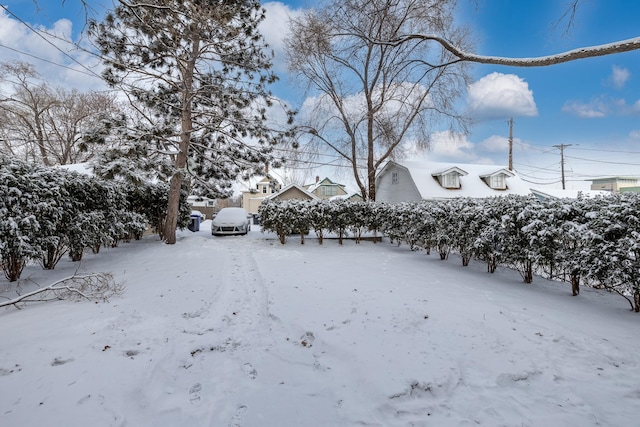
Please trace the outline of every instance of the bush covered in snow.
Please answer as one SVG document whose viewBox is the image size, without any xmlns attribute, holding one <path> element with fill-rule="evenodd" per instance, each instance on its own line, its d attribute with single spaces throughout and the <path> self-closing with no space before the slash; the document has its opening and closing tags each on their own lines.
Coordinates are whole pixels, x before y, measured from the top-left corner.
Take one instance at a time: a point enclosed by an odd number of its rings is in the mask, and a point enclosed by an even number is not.
<svg viewBox="0 0 640 427">
<path fill-rule="evenodd" d="M 618 293 L 624 297 L 635 311 L 640 311 L 640 195 L 631 193 L 591 198 L 559 199 L 542 202 L 532 197 L 512 196 L 483 199 L 459 199 L 392 204 L 384 204 L 375 202 L 274 200 L 263 203 L 260 208 L 263 230 L 275 232 L 284 244 L 288 235 L 313 230 L 321 244 L 328 233 L 336 234 L 340 242 L 349 233 L 358 240 L 363 231 L 380 231 L 396 244 L 407 243 L 412 250 L 423 249 L 428 255 L 434 248 L 444 261 L 452 250 L 459 255 L 465 267 L 472 258 L 487 263 L 487 271 L 493 273 L 499 265 L 517 270 L 525 283 L 531 283 L 535 274 L 551 279 L 570 282 L 573 295 L 578 295 L 580 283 Z"/>
<path fill-rule="evenodd" d="M 54 169 L 20 161 L 14 158 L 5 157 L 0 160 L 0 263 L 7 279 L 13 282 L 19 278 L 24 267 L 30 261 L 38 262 L 46 269 L 53 269 L 59 260 L 68 253 L 73 261 L 80 261 L 86 247 L 97 253 L 102 246 L 117 246 L 120 241 L 140 237 L 149 224 L 157 225 L 166 209 L 167 186 L 152 185 L 133 188 L 120 183 L 107 181 L 62 169 Z M 186 226 L 190 214 L 185 195 L 181 217 L 182 225 Z"/>
</svg>

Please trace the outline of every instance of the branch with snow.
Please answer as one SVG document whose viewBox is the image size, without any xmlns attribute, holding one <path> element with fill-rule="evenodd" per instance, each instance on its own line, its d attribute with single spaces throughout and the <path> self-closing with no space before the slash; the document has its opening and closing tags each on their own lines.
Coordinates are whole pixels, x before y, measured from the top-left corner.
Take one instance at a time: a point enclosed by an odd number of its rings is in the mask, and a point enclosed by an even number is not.
<svg viewBox="0 0 640 427">
<path fill-rule="evenodd" d="M 552 55 L 527 58 L 513 58 L 505 57 L 480 55 L 464 51 L 453 44 L 449 41 L 437 35 L 421 34 L 411 34 L 394 39 L 388 42 L 378 42 L 384 44 L 395 46 L 414 40 L 421 41 L 433 41 L 438 43 L 446 50 L 455 56 L 459 61 L 463 61 L 487 64 L 524 67 L 537 67 L 546 66 L 568 62 L 580 59 L 603 56 L 619 53 L 628 52 L 640 49 L 640 37 L 633 38 L 605 44 L 579 48 Z"/>
<path fill-rule="evenodd" d="M 111 273 L 92 273 L 91 274 L 81 275 L 76 274 L 59 280 L 45 287 L 34 290 L 4 302 L 0 302 L 0 307 L 13 305 L 17 308 L 21 308 L 20 304 L 25 304 L 29 302 L 41 302 L 55 300 L 71 300 L 75 301 L 84 299 L 92 301 L 107 301 L 110 297 L 122 294 L 125 290 L 124 285 L 115 282 Z"/>
</svg>

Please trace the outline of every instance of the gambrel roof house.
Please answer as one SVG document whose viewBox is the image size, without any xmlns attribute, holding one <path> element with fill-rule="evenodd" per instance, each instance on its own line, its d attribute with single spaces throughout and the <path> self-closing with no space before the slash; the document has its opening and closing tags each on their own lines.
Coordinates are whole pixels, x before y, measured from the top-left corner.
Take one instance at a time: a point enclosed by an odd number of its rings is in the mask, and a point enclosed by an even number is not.
<svg viewBox="0 0 640 427">
<path fill-rule="evenodd" d="M 490 165 L 458 164 L 412 161 L 401 162 L 389 161 L 376 176 L 376 201 L 393 203 L 409 201 L 447 199 L 461 197 L 483 198 L 510 194 L 527 195 L 532 194 L 529 185 L 518 177 L 516 173 L 503 166 Z"/>
</svg>

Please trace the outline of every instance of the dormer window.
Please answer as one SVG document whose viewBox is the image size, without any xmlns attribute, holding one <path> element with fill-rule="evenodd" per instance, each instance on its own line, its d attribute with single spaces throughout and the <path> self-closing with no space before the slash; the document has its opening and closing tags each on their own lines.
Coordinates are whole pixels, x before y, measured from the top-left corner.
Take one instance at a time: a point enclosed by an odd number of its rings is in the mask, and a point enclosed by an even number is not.
<svg viewBox="0 0 640 427">
<path fill-rule="evenodd" d="M 442 176 L 443 180 L 442 184 L 444 188 L 455 189 L 460 188 L 460 184 L 459 175 L 456 173 L 449 173 Z"/>
<path fill-rule="evenodd" d="M 479 176 L 489 187 L 495 190 L 506 190 L 507 188 L 506 178 L 511 177 L 515 175 L 514 173 L 506 169 L 502 169 L 489 174 Z"/>
<path fill-rule="evenodd" d="M 448 169 L 438 172 L 433 173 L 432 175 L 439 183 L 443 188 L 448 189 L 461 189 L 461 184 L 460 177 L 468 174 L 467 172 L 457 167 L 453 167 Z"/>
<path fill-rule="evenodd" d="M 490 186 L 495 189 L 505 189 L 506 187 L 506 182 L 505 175 L 503 174 L 499 174 L 491 177 L 491 182 Z"/>
</svg>

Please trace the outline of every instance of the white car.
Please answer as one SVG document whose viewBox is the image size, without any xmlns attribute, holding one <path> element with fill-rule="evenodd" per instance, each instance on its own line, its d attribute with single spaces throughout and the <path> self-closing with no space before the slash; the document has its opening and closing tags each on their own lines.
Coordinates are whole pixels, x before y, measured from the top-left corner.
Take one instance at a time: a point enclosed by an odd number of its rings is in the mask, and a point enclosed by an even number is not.
<svg viewBox="0 0 640 427">
<path fill-rule="evenodd" d="M 244 208 L 232 207 L 228 207 L 220 210 L 216 216 L 212 219 L 211 226 L 211 232 L 213 236 L 224 235 L 232 235 L 237 234 L 246 235 L 250 230 L 250 221 L 248 213 Z"/>
</svg>

